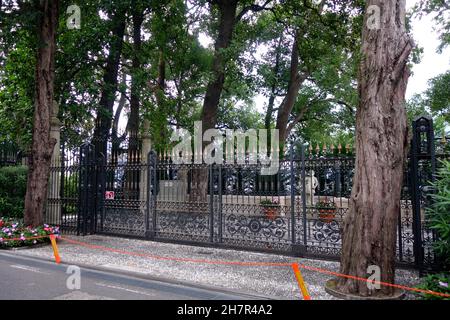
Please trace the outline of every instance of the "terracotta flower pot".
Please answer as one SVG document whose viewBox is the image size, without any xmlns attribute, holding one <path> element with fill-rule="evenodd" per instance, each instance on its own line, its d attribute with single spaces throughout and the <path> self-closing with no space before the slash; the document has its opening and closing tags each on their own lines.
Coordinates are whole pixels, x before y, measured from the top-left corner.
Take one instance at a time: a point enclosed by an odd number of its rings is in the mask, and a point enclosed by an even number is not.
<svg viewBox="0 0 450 320">
<path fill-rule="evenodd" d="M 267 218 L 271 220 L 275 220 L 275 219 L 278 215 L 278 208 L 274 207 L 264 207 L 264 213 Z"/>
<path fill-rule="evenodd" d="M 323 222 L 328 223 L 332 222 L 335 218 L 336 215 L 335 214 L 336 210 L 330 209 L 319 209 L 319 219 Z"/>
</svg>

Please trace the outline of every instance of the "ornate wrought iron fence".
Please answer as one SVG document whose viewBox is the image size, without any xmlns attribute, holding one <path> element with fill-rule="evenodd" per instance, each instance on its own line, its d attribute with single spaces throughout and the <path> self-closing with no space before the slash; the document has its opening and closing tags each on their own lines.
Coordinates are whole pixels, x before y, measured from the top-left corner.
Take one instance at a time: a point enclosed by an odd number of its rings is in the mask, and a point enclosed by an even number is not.
<svg viewBox="0 0 450 320">
<path fill-rule="evenodd" d="M 67 234 L 76 234 L 81 232 L 81 228 L 78 224 L 79 211 L 83 200 L 80 193 L 81 174 L 82 166 L 80 162 L 80 148 L 75 148 L 70 150 L 62 148 L 64 152 L 62 152 L 59 158 L 54 158 L 51 163 L 47 202 L 45 216 L 47 223 L 61 226 L 62 231 Z"/>
<path fill-rule="evenodd" d="M 331 152 L 308 150 L 303 146 L 292 146 L 287 155 L 280 163 L 278 172 L 270 176 L 261 175 L 262 163 L 226 163 L 214 165 L 198 164 L 175 164 L 167 154 L 158 156 L 154 151 L 142 156 L 139 148 L 129 148 L 109 143 L 107 155 L 96 153 L 94 145 L 86 144 L 77 152 L 72 152 L 72 160 L 62 159 L 60 165 L 52 168 L 52 178 L 61 182 L 53 188 L 60 191 L 57 197 L 49 197 L 48 216 L 59 217 L 53 220 L 61 223 L 63 229 L 81 234 L 99 233 L 166 241 L 266 251 L 329 259 L 338 259 L 341 251 L 341 237 L 343 221 L 349 210 L 349 202 L 354 172 L 354 157 L 341 153 L 341 147 Z M 441 141 L 436 153 L 431 118 L 418 118 L 414 124 L 414 137 L 410 156 L 405 167 L 397 234 L 397 262 L 402 265 L 427 268 L 435 263 L 432 247 L 434 235 L 427 225 L 425 209 L 429 204 L 430 184 L 433 180 L 437 164 L 436 157 L 448 157 L 447 148 Z"/>
<path fill-rule="evenodd" d="M 0 141 L 0 167 L 9 166 L 26 165 L 26 156 L 24 152 L 20 150 L 20 148 L 15 144 L 11 142 L 6 141 L 2 141 L 1 143 Z"/>
</svg>

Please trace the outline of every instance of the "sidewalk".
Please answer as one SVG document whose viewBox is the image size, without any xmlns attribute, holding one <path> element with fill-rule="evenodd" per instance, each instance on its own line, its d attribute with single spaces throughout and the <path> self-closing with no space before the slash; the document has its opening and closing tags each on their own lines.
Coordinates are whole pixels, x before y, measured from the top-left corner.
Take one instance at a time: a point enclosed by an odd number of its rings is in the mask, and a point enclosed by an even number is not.
<svg viewBox="0 0 450 320">
<path fill-rule="evenodd" d="M 64 241 L 59 241 L 58 246 L 63 263 L 87 265 L 94 267 L 114 270 L 171 281 L 178 281 L 207 286 L 212 286 L 249 294 L 262 295 L 279 299 L 302 299 L 292 268 L 284 266 L 249 266 L 205 264 L 164 260 L 135 256 L 81 246 Z M 270 254 L 182 245 L 95 235 L 83 237 L 67 236 L 65 238 L 89 244 L 131 252 L 142 253 L 155 256 L 218 261 L 289 263 L 297 262 L 305 265 L 337 272 L 339 271 L 339 263 L 335 262 L 296 258 Z M 336 299 L 325 292 L 324 283 L 333 276 L 303 269 L 301 270 L 312 300 Z M 414 271 L 398 269 L 396 277 L 396 283 L 409 286 L 415 286 L 419 281 L 418 274 Z M 14 252 L 19 255 L 53 259 L 53 254 L 51 246 Z M 406 299 L 415 299 L 416 295 L 408 294 Z"/>
</svg>

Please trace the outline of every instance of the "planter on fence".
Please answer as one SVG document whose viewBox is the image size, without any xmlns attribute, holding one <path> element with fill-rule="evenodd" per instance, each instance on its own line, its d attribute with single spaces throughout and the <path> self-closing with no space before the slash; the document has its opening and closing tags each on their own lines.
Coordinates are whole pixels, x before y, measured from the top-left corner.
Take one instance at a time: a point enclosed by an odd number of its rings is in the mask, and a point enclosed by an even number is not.
<svg viewBox="0 0 450 320">
<path fill-rule="evenodd" d="M 275 200 L 264 200 L 260 202 L 261 207 L 262 205 L 264 215 L 269 219 L 272 220 L 276 219 L 277 216 L 279 216 L 280 208 L 280 204 Z"/>
<path fill-rule="evenodd" d="M 322 202 L 317 203 L 316 208 L 319 212 L 319 219 L 323 222 L 328 223 L 332 222 L 335 218 L 337 209 L 335 204 L 332 202 L 324 201 L 320 201 Z"/>
</svg>

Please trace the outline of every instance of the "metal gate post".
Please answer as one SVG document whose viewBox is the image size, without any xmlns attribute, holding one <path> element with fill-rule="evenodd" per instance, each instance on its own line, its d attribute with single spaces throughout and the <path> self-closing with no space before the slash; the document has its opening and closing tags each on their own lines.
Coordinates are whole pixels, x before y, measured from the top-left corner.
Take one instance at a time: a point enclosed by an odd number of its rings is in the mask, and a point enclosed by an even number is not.
<svg viewBox="0 0 450 320">
<path fill-rule="evenodd" d="M 156 168 L 157 160 L 155 151 L 150 151 L 147 156 L 147 189 L 146 187 L 147 195 L 147 206 L 145 216 L 145 237 L 150 239 L 155 237 L 156 225 L 156 172 Z M 149 218 L 152 214 L 152 219 Z M 150 225 L 150 220 L 153 222 Z"/>
<path fill-rule="evenodd" d="M 91 191 L 93 182 L 91 178 L 95 178 L 92 172 L 92 160 L 93 154 L 92 150 L 93 146 L 90 144 L 83 144 L 80 148 L 80 157 L 79 180 L 79 198 L 78 200 L 79 204 L 78 208 L 77 225 L 77 235 L 86 235 L 87 231 L 89 214 L 92 210 L 92 189 Z"/>
<path fill-rule="evenodd" d="M 94 233 L 98 231 L 98 214 L 100 214 L 100 231 L 103 231 L 105 210 L 105 198 L 106 184 L 106 180 L 105 176 L 106 168 L 105 157 L 101 153 L 99 158 L 97 158 L 97 162 L 95 167 L 96 183 L 96 189 L 95 210 L 92 214 L 93 221 L 91 221 L 91 233 Z"/>
<path fill-rule="evenodd" d="M 218 167 L 218 175 L 219 173 L 218 180 L 218 202 L 219 200 L 218 209 L 218 242 L 222 244 L 223 238 L 222 240 L 223 232 L 223 226 L 222 207 L 222 167 L 220 164 Z"/>
<path fill-rule="evenodd" d="M 304 250 L 306 253 L 307 247 L 307 216 L 306 195 L 306 174 L 305 169 L 306 171 L 305 160 L 305 147 L 303 143 L 302 142 L 301 149 L 301 169 L 302 191 L 302 211 L 303 233 L 303 240 Z"/>
<path fill-rule="evenodd" d="M 295 199 L 296 195 L 295 172 L 294 163 L 294 147 L 295 146 L 291 145 L 290 158 L 290 165 L 291 203 L 291 222 L 292 243 L 293 253 L 298 256 L 304 256 L 306 250 L 306 246 L 300 242 L 297 238 L 296 229 L 297 217 L 295 214 L 295 209 L 296 203 Z M 305 185 L 304 162 L 304 147 L 301 143 L 301 157 L 302 161 L 301 174 L 301 183 L 302 189 L 301 196 L 303 203 L 305 200 Z M 303 218 L 303 229 L 306 230 L 305 223 L 305 218 Z M 305 206 L 303 206 L 303 217 L 305 210 Z"/>
<path fill-rule="evenodd" d="M 292 143 L 291 142 L 290 149 L 290 183 L 291 187 L 290 190 L 290 205 L 291 227 L 291 239 L 293 248 L 295 248 L 296 244 L 296 234 L 295 201 L 295 197 L 296 193 L 294 166 L 294 148 Z"/>
<path fill-rule="evenodd" d="M 209 205 L 210 225 L 210 238 L 209 240 L 212 244 L 214 241 L 214 208 L 213 204 L 214 198 L 214 189 L 213 182 L 214 184 L 213 173 L 213 165 L 209 165 L 209 196 Z"/>
<path fill-rule="evenodd" d="M 410 175 L 412 204 L 413 214 L 413 227 L 414 247 L 413 245 L 415 265 L 418 269 L 422 269 L 423 256 L 422 247 L 421 225 L 420 202 L 420 194 L 418 176 L 418 169 L 417 148 L 418 150 L 417 142 L 415 137 L 413 137 L 411 152 L 411 166 Z"/>
<path fill-rule="evenodd" d="M 411 190 L 413 213 L 413 222 L 414 250 L 415 264 L 421 273 L 424 269 L 424 251 L 422 235 L 421 208 L 421 203 L 422 193 L 426 192 L 424 186 L 425 183 L 433 182 L 435 177 L 436 161 L 435 156 L 433 123 L 432 118 L 427 116 L 417 117 L 413 122 L 413 134 L 411 150 L 411 169 L 410 174 Z M 431 172 L 430 181 L 421 181 L 422 174 L 419 173 L 419 160 L 427 160 L 431 162 Z M 424 133 L 426 136 L 426 141 L 421 140 Z"/>
</svg>

